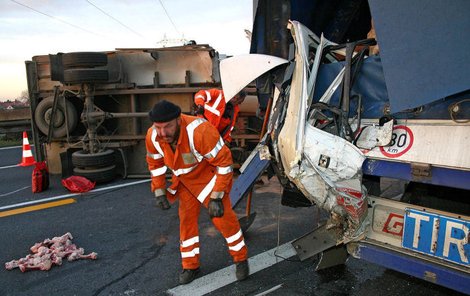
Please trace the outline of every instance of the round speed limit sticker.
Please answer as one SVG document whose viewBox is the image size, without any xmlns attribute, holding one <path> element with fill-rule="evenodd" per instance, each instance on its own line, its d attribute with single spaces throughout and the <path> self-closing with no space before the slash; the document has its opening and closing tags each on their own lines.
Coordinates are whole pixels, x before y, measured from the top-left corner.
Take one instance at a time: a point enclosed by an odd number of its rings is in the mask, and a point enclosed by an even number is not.
<svg viewBox="0 0 470 296">
<path fill-rule="evenodd" d="M 386 156 L 391 158 L 395 158 L 400 156 L 404 154 L 411 148 L 413 144 L 414 138 L 412 131 L 407 127 L 402 125 L 398 125 L 393 128 L 392 140 L 389 146 L 384 147 L 380 147 L 381 153 Z"/>
</svg>

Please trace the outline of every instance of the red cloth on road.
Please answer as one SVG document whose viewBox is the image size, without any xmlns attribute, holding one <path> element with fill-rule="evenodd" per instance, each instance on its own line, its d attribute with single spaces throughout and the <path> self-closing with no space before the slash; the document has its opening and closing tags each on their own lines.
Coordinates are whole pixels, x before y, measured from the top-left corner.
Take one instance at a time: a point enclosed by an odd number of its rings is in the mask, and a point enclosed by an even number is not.
<svg viewBox="0 0 470 296">
<path fill-rule="evenodd" d="M 91 190 L 95 187 L 96 182 L 93 182 L 84 177 L 80 176 L 72 176 L 65 179 L 62 179 L 61 184 L 65 187 L 70 191 L 74 193 L 80 193 L 87 192 Z"/>
</svg>

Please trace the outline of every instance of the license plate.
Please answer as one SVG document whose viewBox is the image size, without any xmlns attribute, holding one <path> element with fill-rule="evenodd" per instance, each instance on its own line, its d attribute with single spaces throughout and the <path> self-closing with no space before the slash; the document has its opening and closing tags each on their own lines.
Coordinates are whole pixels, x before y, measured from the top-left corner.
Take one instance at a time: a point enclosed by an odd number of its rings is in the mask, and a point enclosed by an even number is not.
<svg viewBox="0 0 470 296">
<path fill-rule="evenodd" d="M 461 265 L 469 267 L 470 253 L 470 221 L 422 211 L 407 208 L 405 211 L 402 247 L 449 261 Z"/>
</svg>

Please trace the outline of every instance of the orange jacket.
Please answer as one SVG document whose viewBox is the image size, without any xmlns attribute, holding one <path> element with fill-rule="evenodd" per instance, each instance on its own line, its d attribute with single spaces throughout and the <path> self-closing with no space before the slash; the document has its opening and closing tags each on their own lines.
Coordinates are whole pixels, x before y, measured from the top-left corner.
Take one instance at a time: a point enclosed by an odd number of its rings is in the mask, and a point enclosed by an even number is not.
<svg viewBox="0 0 470 296">
<path fill-rule="evenodd" d="M 147 154 L 146 158 L 152 178 L 151 189 L 157 195 L 166 194 L 170 201 L 174 201 L 178 187 L 179 181 L 202 203 L 212 192 L 229 194 L 232 183 L 232 158 L 230 150 L 224 143 L 217 131 L 210 123 L 202 118 L 181 114 L 181 122 L 180 133 L 175 151 L 172 150 L 171 146 L 159 137 L 156 130 L 153 126 L 148 129 L 146 139 Z M 173 172 L 172 184 L 167 190 L 165 175 L 168 168 Z"/>
<path fill-rule="evenodd" d="M 202 90 L 196 93 L 194 97 L 194 103 L 199 106 L 204 106 L 204 116 L 212 125 L 216 127 L 224 141 L 232 142 L 231 132 L 234 128 L 239 111 L 239 106 L 234 104 L 233 108 L 233 112 L 227 112 L 232 114 L 224 114 L 227 108 L 227 104 L 222 90 L 214 89 L 207 90 Z"/>
</svg>

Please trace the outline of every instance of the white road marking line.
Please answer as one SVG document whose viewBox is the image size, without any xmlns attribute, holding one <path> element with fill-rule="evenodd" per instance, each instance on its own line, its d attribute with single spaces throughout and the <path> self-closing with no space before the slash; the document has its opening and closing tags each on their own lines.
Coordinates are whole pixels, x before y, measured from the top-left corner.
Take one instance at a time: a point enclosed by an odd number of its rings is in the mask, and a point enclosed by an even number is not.
<svg viewBox="0 0 470 296">
<path fill-rule="evenodd" d="M 0 167 L 0 169 L 4 169 L 8 168 L 17 167 L 20 165 L 18 164 L 14 165 L 12 165 Z"/>
<path fill-rule="evenodd" d="M 7 147 L 4 147 L 0 148 L 0 150 L 6 150 L 18 148 L 22 148 L 22 146 L 11 146 Z M 31 147 L 35 145 L 30 145 Z"/>
<path fill-rule="evenodd" d="M 147 180 L 142 180 L 128 183 L 122 184 L 106 187 L 95 189 L 85 193 L 74 193 L 62 195 L 54 197 L 46 198 L 43 199 L 26 202 L 11 205 L 0 207 L 0 211 L 3 210 L 19 207 L 46 202 L 54 200 L 62 199 L 67 198 L 73 196 L 81 195 L 85 195 L 89 193 L 93 193 L 108 190 L 113 189 L 130 186 L 151 181 L 150 179 L 145 179 Z"/>
<path fill-rule="evenodd" d="M 1 194 L 0 197 L 2 197 L 10 195 L 20 191 L 31 187 L 32 186 L 25 186 L 25 187 L 18 189 L 8 193 Z"/>
<path fill-rule="evenodd" d="M 192 282 L 186 285 L 181 285 L 171 289 L 167 290 L 167 293 L 171 295 L 190 295 L 194 296 L 207 294 L 237 281 L 235 274 L 235 265 L 232 265 L 212 273 L 196 279 Z M 288 258 L 297 254 L 292 246 L 290 241 L 280 246 L 254 256 L 248 259 L 250 270 L 250 274 L 253 274 L 285 260 L 281 258 Z"/>
<path fill-rule="evenodd" d="M 268 294 L 272 292 L 281 288 L 282 286 L 282 284 L 280 284 L 278 285 L 273 287 L 267 290 L 256 295 L 254 296 L 263 296 Z"/>
</svg>

